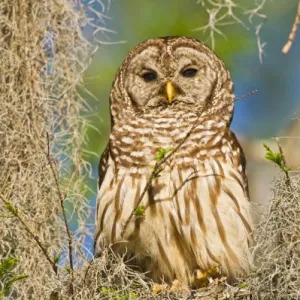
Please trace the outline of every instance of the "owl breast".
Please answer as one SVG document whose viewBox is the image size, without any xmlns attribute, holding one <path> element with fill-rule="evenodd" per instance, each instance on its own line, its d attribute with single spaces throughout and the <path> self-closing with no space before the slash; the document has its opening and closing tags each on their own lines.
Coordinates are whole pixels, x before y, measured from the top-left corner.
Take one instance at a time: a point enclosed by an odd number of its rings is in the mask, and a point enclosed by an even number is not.
<svg viewBox="0 0 300 300">
<path fill-rule="evenodd" d="M 224 122 L 220 119 L 200 122 L 189 137 L 164 165 L 158 177 L 153 180 L 140 204 L 144 207 L 143 215 L 134 215 L 122 237 L 121 233 L 126 222 L 137 203 L 148 182 L 156 162 L 156 154 L 161 149 L 174 148 L 185 138 L 191 127 L 198 119 L 194 113 L 170 112 L 160 114 L 147 114 L 140 118 L 132 119 L 114 126 L 110 139 L 110 149 L 103 179 L 98 195 L 97 220 L 95 251 L 99 253 L 102 247 L 109 245 L 119 254 L 134 258 L 135 264 L 145 271 L 155 280 L 171 281 L 177 279 L 188 284 L 194 284 L 197 270 L 204 271 L 219 265 L 227 276 L 241 275 L 251 267 L 251 258 L 248 248 L 249 235 L 251 231 L 250 205 L 247 193 L 247 184 L 244 174 L 241 150 L 236 140 Z"/>
</svg>

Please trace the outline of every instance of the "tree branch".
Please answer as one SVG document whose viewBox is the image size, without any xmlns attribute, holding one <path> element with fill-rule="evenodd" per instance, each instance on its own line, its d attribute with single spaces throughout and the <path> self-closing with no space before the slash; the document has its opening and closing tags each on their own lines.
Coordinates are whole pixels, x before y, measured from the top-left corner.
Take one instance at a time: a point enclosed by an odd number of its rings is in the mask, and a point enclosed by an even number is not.
<svg viewBox="0 0 300 300">
<path fill-rule="evenodd" d="M 291 182 L 290 177 L 288 172 L 289 168 L 287 166 L 285 157 L 283 152 L 282 147 L 280 143 L 279 138 L 276 138 L 276 140 L 280 154 L 281 154 L 283 166 L 282 170 L 283 170 L 286 176 L 286 184 L 289 186 L 291 186 Z"/>
<path fill-rule="evenodd" d="M 282 49 L 282 53 L 285 54 L 287 54 L 289 51 L 294 41 L 298 27 L 300 23 L 300 0 L 299 0 L 297 10 L 295 19 L 290 32 L 288 39 L 286 43 Z"/>
<path fill-rule="evenodd" d="M 27 224 L 20 216 L 17 209 L 6 199 L 4 195 L 0 194 L 0 198 L 5 205 L 7 209 L 13 216 L 17 218 L 24 227 L 28 234 L 32 237 L 39 247 L 48 261 L 51 265 L 54 272 L 57 274 L 57 266 L 54 262 L 50 257 L 46 249 L 42 244 L 38 236 L 33 233 L 30 228 Z"/>
<path fill-rule="evenodd" d="M 73 252 L 73 241 L 71 233 L 67 219 L 64 205 L 64 201 L 67 195 L 63 195 L 60 188 L 59 181 L 57 173 L 53 164 L 53 161 L 50 154 L 50 142 L 49 135 L 47 132 L 47 158 L 51 171 L 53 175 L 57 191 L 58 196 L 60 201 L 61 211 L 62 209 L 63 218 L 67 235 L 68 237 L 68 250 L 70 267 L 71 279 L 72 279 L 70 283 L 70 293 L 73 297 L 74 293 L 74 288 L 73 285 L 74 279 Z"/>
</svg>

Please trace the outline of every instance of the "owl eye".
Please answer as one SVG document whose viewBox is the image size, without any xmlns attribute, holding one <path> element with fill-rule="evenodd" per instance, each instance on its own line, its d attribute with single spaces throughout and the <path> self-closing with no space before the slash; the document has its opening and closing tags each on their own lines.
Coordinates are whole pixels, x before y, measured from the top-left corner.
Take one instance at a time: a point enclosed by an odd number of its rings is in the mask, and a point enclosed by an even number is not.
<svg viewBox="0 0 300 300">
<path fill-rule="evenodd" d="M 193 68 L 190 68 L 186 69 L 181 72 L 182 76 L 187 77 L 194 77 L 196 75 L 197 71 L 198 70 Z"/>
<path fill-rule="evenodd" d="M 157 79 L 157 75 L 156 72 L 152 71 L 148 72 L 147 72 L 142 75 L 142 77 L 146 82 L 150 82 L 155 80 Z"/>
</svg>

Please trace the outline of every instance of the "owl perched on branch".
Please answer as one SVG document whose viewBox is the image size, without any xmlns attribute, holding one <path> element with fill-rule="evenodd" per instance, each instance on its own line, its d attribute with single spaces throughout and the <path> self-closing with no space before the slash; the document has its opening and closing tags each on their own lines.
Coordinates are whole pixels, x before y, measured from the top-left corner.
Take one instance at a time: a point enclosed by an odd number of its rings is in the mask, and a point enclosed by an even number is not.
<svg viewBox="0 0 300 300">
<path fill-rule="evenodd" d="M 99 169 L 99 187 L 96 217 L 95 256 L 100 255 L 102 247 L 110 246 L 117 253 L 132 259 L 131 263 L 138 267 L 156 281 L 162 280 L 170 282 L 176 279 L 185 284 L 194 285 L 202 274 L 217 267 L 222 269 L 223 274 L 232 277 L 244 274 L 251 266 L 251 256 L 249 250 L 249 244 L 252 224 L 244 157 L 243 152 L 235 136 L 229 128 L 233 114 L 234 100 L 233 85 L 230 75 L 222 61 L 207 47 L 197 40 L 184 37 L 167 37 L 148 40 L 135 47 L 128 55 L 118 70 L 110 95 L 110 102 L 112 129 L 108 145 L 101 158 Z M 159 167 L 153 174 L 153 167 L 159 163 L 157 155 L 163 151 L 169 156 Z"/>
</svg>

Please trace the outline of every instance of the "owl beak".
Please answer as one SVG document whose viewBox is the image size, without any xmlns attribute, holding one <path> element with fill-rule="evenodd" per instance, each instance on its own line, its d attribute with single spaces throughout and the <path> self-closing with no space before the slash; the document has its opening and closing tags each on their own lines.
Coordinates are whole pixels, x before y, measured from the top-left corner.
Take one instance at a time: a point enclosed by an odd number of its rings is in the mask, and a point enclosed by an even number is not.
<svg viewBox="0 0 300 300">
<path fill-rule="evenodd" d="M 166 91 L 168 102 L 171 103 L 174 97 L 175 93 L 175 89 L 172 83 L 170 81 L 166 83 Z"/>
</svg>

